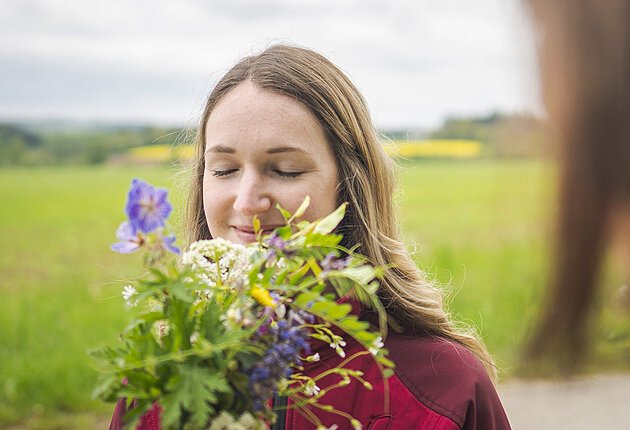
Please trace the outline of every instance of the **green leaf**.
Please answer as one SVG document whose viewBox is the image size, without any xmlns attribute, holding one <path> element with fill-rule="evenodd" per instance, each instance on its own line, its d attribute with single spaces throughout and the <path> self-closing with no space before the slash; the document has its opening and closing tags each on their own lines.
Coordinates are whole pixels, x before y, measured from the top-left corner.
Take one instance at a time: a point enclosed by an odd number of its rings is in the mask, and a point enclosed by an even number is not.
<svg viewBox="0 0 630 430">
<path fill-rule="evenodd" d="M 278 203 L 276 205 L 276 209 L 280 212 L 286 222 L 288 223 L 288 222 L 291 217 L 291 213 L 286 210 Z"/>
<path fill-rule="evenodd" d="M 216 343 L 218 339 L 222 336 L 224 329 L 223 325 L 220 319 L 221 313 L 221 307 L 214 302 L 209 302 L 206 309 L 201 318 L 201 325 L 202 333 L 205 337 L 205 338 L 211 342 Z"/>
<path fill-rule="evenodd" d="M 269 286 L 272 278 L 275 274 L 276 270 L 277 270 L 275 266 L 271 266 L 273 267 L 269 267 L 264 271 L 263 276 L 261 280 L 261 284 L 265 286 Z"/>
<path fill-rule="evenodd" d="M 294 213 L 293 215 L 289 220 L 289 222 L 293 221 L 294 219 L 302 217 L 310 204 L 310 196 L 306 195 L 304 199 L 300 206 L 298 208 Z"/>
<path fill-rule="evenodd" d="M 179 377 L 173 380 L 169 388 L 171 391 L 163 397 L 165 410 L 164 419 L 164 427 L 169 427 L 176 423 L 181 414 L 176 411 L 172 415 L 168 414 L 169 409 L 183 410 L 188 414 L 192 425 L 199 427 L 204 427 L 215 410 L 217 405 L 219 393 L 232 391 L 224 376 L 207 367 L 189 366 L 182 366 Z"/>
<path fill-rule="evenodd" d="M 100 398 L 105 401 L 112 401 L 117 398 L 116 393 L 116 389 L 120 387 L 121 382 L 117 376 L 99 376 L 97 385 L 92 393 L 92 398 Z"/>
<path fill-rule="evenodd" d="M 188 303 L 194 303 L 194 298 L 190 291 L 190 289 L 186 286 L 180 283 L 174 283 L 167 289 L 172 295 L 181 300 Z"/>
<path fill-rule="evenodd" d="M 328 276 L 332 278 L 337 277 L 341 277 L 349 279 L 362 286 L 367 287 L 370 282 L 375 278 L 375 271 L 373 267 L 368 265 L 363 265 L 365 266 L 352 267 L 336 271 L 331 271 Z"/>
<path fill-rule="evenodd" d="M 169 280 L 168 276 L 158 269 L 153 267 L 152 266 L 149 270 L 156 278 L 158 282 L 163 283 L 167 283 Z"/>
<path fill-rule="evenodd" d="M 295 299 L 295 304 L 300 307 L 309 310 L 310 308 L 309 304 L 313 303 L 313 304 L 317 301 L 321 301 L 322 297 L 317 293 L 311 292 L 306 291 L 299 294 Z"/>
<path fill-rule="evenodd" d="M 93 359 L 98 360 L 110 360 L 115 358 L 120 355 L 121 351 L 120 349 L 116 349 L 109 347 L 105 347 L 97 349 L 89 350 L 88 353 Z"/>
<path fill-rule="evenodd" d="M 333 302 L 319 302 L 314 304 L 311 308 L 313 313 L 317 313 L 331 320 L 336 321 L 349 314 L 352 309 L 351 305 L 346 303 L 340 304 Z"/>
<path fill-rule="evenodd" d="M 281 238 L 285 240 L 289 239 L 292 233 L 292 230 L 290 225 L 284 225 L 286 226 L 279 227 L 274 230 L 278 235 Z"/>
<path fill-rule="evenodd" d="M 350 316 L 346 317 L 339 321 L 339 325 L 344 329 L 349 332 L 354 332 L 368 330 L 371 325 L 367 322 L 360 320 L 354 316 Z"/>
<path fill-rule="evenodd" d="M 306 276 L 310 269 L 309 266 L 305 265 L 301 267 L 296 271 L 289 277 L 289 283 L 293 285 L 297 284 L 304 276 Z"/>
<path fill-rule="evenodd" d="M 305 247 L 321 247 L 326 249 L 322 250 L 318 250 L 314 249 L 309 251 L 318 253 L 320 255 L 316 256 L 321 259 L 323 257 L 334 249 L 335 249 L 342 239 L 342 235 L 338 235 L 315 233 L 309 233 L 305 238 L 304 243 Z"/>
<path fill-rule="evenodd" d="M 313 231 L 314 233 L 327 234 L 331 233 L 337 226 L 340 223 L 344 216 L 347 203 L 343 203 L 334 211 L 330 214 L 320 220 L 313 223 L 314 227 Z"/>
</svg>

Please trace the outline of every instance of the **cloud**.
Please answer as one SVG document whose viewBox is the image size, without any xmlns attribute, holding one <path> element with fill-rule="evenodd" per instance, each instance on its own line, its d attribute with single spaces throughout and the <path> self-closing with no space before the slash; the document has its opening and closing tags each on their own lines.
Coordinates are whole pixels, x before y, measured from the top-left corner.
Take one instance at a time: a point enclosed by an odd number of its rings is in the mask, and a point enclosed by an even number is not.
<svg viewBox="0 0 630 430">
<path fill-rule="evenodd" d="M 239 58 L 278 41 L 289 41 L 313 48 L 327 56 L 349 74 L 363 92 L 374 113 L 378 124 L 385 127 L 434 125 L 448 113 L 486 112 L 495 109 L 536 109 L 537 94 L 532 45 L 525 18 L 516 0 L 493 0 L 389 1 L 277 0 L 262 2 L 251 0 L 180 1 L 112 0 L 105 2 L 78 0 L 0 0 L 3 13 L 0 19 L 0 115 L 37 117 L 51 111 L 59 115 L 157 120 L 185 121 L 196 112 L 213 83 Z"/>
</svg>

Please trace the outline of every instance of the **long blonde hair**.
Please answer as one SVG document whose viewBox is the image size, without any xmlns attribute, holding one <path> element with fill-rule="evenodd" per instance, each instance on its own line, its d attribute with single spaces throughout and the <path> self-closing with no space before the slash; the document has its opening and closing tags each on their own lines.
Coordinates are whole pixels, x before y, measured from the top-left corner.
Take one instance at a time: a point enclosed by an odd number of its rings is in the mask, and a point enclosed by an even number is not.
<svg viewBox="0 0 630 430">
<path fill-rule="evenodd" d="M 284 45 L 275 45 L 256 55 L 243 58 L 220 80 L 208 98 L 199 126 L 196 142 L 196 162 L 189 201 L 187 230 L 191 241 L 211 238 L 203 207 L 203 191 L 205 124 L 210 114 L 225 94 L 244 81 L 251 81 L 257 88 L 290 96 L 308 107 L 318 120 L 335 155 L 340 183 L 338 187 L 338 204 L 349 202 L 346 215 L 339 229 L 344 236 L 344 244 L 347 248 L 360 243 L 360 253 L 368 257 L 372 264 L 379 266 L 393 264 L 394 268 L 389 271 L 381 285 L 380 294 L 389 314 L 410 331 L 450 339 L 469 349 L 483 362 L 492 377 L 496 374 L 492 359 L 472 330 L 466 331 L 456 328 L 443 307 L 443 293 L 418 269 L 399 237 L 393 195 L 396 188 L 395 165 L 385 152 L 373 125 L 364 99 L 346 75 L 322 55 L 304 48 Z"/>
</svg>

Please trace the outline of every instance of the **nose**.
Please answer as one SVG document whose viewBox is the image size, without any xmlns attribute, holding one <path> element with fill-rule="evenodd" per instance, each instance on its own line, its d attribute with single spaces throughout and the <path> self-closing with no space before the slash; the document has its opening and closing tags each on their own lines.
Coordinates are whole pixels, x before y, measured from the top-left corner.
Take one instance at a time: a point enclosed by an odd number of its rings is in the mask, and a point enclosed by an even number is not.
<svg viewBox="0 0 630 430">
<path fill-rule="evenodd" d="M 241 176 L 239 183 L 236 190 L 236 196 L 233 205 L 233 209 L 237 212 L 247 217 L 253 217 L 271 209 L 272 205 L 271 198 L 266 189 L 264 182 L 260 176 L 252 172 L 244 172 Z"/>
</svg>

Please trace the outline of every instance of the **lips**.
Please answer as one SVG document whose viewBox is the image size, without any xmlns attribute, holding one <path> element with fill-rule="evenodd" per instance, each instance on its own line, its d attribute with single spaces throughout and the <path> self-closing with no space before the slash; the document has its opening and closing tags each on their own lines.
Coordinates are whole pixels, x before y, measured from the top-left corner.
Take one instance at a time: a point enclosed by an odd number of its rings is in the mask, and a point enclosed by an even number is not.
<svg viewBox="0 0 630 430">
<path fill-rule="evenodd" d="M 256 235 L 253 226 L 249 225 L 231 225 L 230 227 L 242 241 L 247 242 L 252 242 L 256 240 Z M 260 229 L 263 236 L 269 234 L 275 229 L 283 225 L 262 225 Z"/>
<path fill-rule="evenodd" d="M 239 231 L 249 233 L 254 233 L 254 229 L 253 226 L 249 225 L 231 225 L 231 227 Z M 283 226 L 281 225 L 261 225 L 260 229 L 264 232 L 270 232 L 277 228 Z"/>
</svg>

